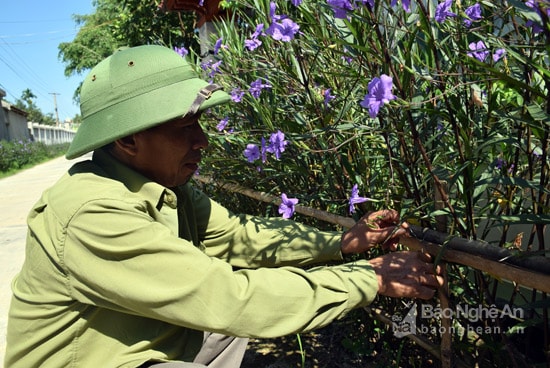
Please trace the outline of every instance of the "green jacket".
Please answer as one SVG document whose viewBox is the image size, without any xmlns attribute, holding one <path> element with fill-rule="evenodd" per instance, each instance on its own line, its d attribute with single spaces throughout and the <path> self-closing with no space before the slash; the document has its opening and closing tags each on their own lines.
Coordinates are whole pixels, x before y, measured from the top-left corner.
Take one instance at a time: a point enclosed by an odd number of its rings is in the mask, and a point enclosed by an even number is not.
<svg viewBox="0 0 550 368">
<path fill-rule="evenodd" d="M 191 361 L 200 348 L 204 330 L 240 337 L 274 337 L 318 328 L 344 316 L 351 309 L 369 304 L 376 296 L 377 284 L 374 272 L 365 260 L 330 267 L 298 268 L 302 266 L 342 259 L 339 247 L 340 233 L 322 232 L 288 220 L 234 215 L 188 184 L 173 190 L 152 182 L 101 151 L 96 151 L 92 160 L 77 163 L 53 187 L 46 191 L 29 214 L 25 264 L 12 284 L 13 294 L 9 315 L 5 366 L 9 368 L 56 367 L 136 367 L 150 359 Z"/>
</svg>

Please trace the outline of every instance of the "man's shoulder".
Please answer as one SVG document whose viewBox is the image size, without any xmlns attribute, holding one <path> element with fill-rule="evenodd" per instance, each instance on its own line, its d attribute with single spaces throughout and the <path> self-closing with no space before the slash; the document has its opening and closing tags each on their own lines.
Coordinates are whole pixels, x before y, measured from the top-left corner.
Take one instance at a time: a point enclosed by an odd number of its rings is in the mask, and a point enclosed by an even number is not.
<svg viewBox="0 0 550 368">
<path fill-rule="evenodd" d="M 121 191 L 127 191 L 123 183 L 118 180 L 112 178 L 107 174 L 103 168 L 91 161 L 83 161 L 75 164 L 69 170 L 50 190 L 56 192 L 56 198 L 63 198 L 67 196 L 77 196 L 83 199 L 87 198 L 104 197 L 109 195 L 119 195 Z"/>
<path fill-rule="evenodd" d="M 85 161 L 74 164 L 63 177 L 43 194 L 42 199 L 43 204 L 47 205 L 56 212 L 58 216 L 65 219 L 71 216 L 84 206 L 97 201 L 116 201 L 127 198 L 132 194 L 125 185 L 121 182 L 108 176 L 103 169 L 91 161 Z"/>
</svg>

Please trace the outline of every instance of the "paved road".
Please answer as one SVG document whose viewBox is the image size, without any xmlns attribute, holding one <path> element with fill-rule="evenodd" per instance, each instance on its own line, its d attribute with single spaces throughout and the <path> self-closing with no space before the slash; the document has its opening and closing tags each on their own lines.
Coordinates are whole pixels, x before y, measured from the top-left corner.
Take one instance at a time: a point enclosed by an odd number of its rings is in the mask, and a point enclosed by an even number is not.
<svg viewBox="0 0 550 368">
<path fill-rule="evenodd" d="M 55 183 L 73 164 L 81 159 L 70 161 L 60 157 L 14 175 L 0 180 L 0 366 L 3 366 L 6 344 L 6 337 L 7 317 L 11 293 L 10 283 L 19 270 L 24 260 L 24 254 L 26 231 L 26 218 L 30 209 L 39 198 L 43 190 Z M 88 159 L 89 155 L 82 158 Z"/>
</svg>

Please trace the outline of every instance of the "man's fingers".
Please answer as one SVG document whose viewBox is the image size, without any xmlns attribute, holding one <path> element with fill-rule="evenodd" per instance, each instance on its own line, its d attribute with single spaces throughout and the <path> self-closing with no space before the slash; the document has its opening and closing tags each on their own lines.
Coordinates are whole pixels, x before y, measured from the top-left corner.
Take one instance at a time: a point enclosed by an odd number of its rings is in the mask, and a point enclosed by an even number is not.
<svg viewBox="0 0 550 368">
<path fill-rule="evenodd" d="M 428 253 L 422 252 L 424 251 L 419 251 L 418 254 L 420 260 L 426 264 L 427 269 L 431 270 L 431 273 L 436 273 L 434 274 L 440 275 L 442 271 L 441 266 L 439 265 L 434 265 L 434 260 L 433 256 Z"/>
<path fill-rule="evenodd" d="M 444 281 L 443 277 L 431 274 L 425 274 L 419 276 L 419 281 L 421 285 L 432 287 L 436 288 L 442 285 Z"/>
<path fill-rule="evenodd" d="M 382 210 L 374 212 L 369 215 L 369 219 L 370 219 L 383 226 L 391 225 L 392 224 L 396 224 L 399 220 L 399 215 L 397 211 L 393 210 L 385 209 L 386 210 Z"/>
<path fill-rule="evenodd" d="M 394 297 L 409 297 L 425 299 L 431 299 L 435 294 L 437 288 L 443 285 L 444 281 L 439 267 L 434 267 L 431 256 L 419 252 L 403 251 L 404 252 L 389 253 L 380 257 L 371 260 L 379 281 L 379 294 Z"/>
<path fill-rule="evenodd" d="M 435 296 L 436 290 L 432 288 L 424 287 L 419 287 L 417 290 L 417 295 L 416 297 L 420 299 L 427 300 L 431 299 Z"/>
<path fill-rule="evenodd" d="M 419 259 L 423 262 L 430 263 L 434 262 L 433 261 L 433 257 L 430 254 L 423 251 L 419 251 L 418 254 Z"/>
</svg>

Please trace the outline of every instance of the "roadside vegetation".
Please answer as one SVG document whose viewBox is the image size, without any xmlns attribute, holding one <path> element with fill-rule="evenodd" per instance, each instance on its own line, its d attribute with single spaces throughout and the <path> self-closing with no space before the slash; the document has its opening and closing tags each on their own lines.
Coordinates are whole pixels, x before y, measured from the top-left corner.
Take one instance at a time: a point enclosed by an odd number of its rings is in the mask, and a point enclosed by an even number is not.
<svg viewBox="0 0 550 368">
<path fill-rule="evenodd" d="M 68 148 L 68 144 L 46 145 L 40 142 L 24 141 L 10 142 L 3 140 L 0 143 L 0 178 L 12 175 L 21 170 L 31 167 L 35 165 L 63 155 Z"/>
</svg>

